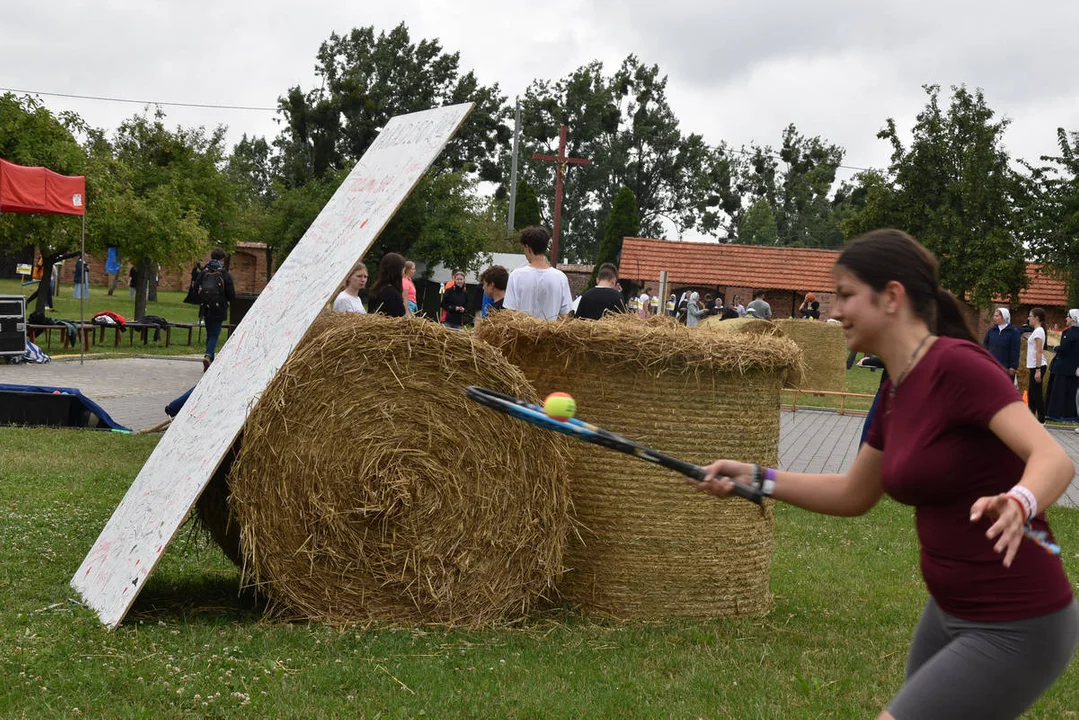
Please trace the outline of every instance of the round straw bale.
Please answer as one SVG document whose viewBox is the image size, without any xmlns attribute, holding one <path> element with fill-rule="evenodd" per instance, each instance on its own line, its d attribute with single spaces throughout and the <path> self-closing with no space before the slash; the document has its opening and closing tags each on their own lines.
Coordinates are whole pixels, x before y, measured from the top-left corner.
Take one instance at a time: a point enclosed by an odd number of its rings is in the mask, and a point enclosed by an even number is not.
<svg viewBox="0 0 1079 720">
<path fill-rule="evenodd" d="M 230 506 L 230 488 L 228 476 L 242 440 L 238 440 L 225 456 L 196 503 L 196 516 L 203 529 L 233 563 L 242 568 L 243 560 L 239 527 Z"/>
<path fill-rule="evenodd" d="M 790 339 L 763 336 L 703 333 L 681 326 L 673 327 L 615 315 L 596 322 L 573 320 L 542 322 L 518 313 L 502 312 L 489 317 L 477 330 L 477 336 L 495 345 L 528 376 L 541 395 L 560 390 L 575 396 L 579 417 L 665 453 L 701 464 L 723 456 L 773 465 L 777 462 L 781 377 L 800 362 L 800 352 Z M 570 445 L 570 480 L 579 531 L 567 550 L 568 571 L 557 588 L 562 597 L 589 610 L 621 617 L 642 619 L 695 616 L 761 615 L 771 607 L 768 585 L 773 521 L 771 502 L 761 508 L 737 498 L 718 500 L 688 487 L 678 475 L 632 457 L 579 442 Z"/>
<path fill-rule="evenodd" d="M 756 318 L 734 318 L 723 320 L 717 316 L 712 316 L 704 320 L 698 327 L 714 331 L 765 335 L 772 336 L 783 336 L 783 332 L 777 324 L 767 320 Z"/>
<path fill-rule="evenodd" d="M 1021 336 L 1019 360 L 1016 377 L 1018 388 L 1021 394 L 1029 390 L 1029 371 L 1026 366 L 1026 362 L 1029 333 L 1025 333 Z M 1061 343 L 1061 334 L 1048 331 L 1046 341 L 1046 346 L 1056 348 Z M 1055 352 L 1051 350 L 1044 350 L 1044 362 L 1047 367 L 1051 364 L 1055 356 Z M 1043 394 L 1047 389 L 1048 383 L 1047 378 L 1042 378 Z"/>
<path fill-rule="evenodd" d="M 463 388 L 478 385 L 537 402 L 538 396 L 523 374 L 489 345 L 425 320 L 328 312 L 318 319 L 268 386 L 246 422 L 243 445 L 230 476 L 233 507 L 240 526 L 247 576 L 286 615 L 334 623 L 442 624 L 473 627 L 522 618 L 564 570 L 563 555 L 570 521 L 565 439 L 467 400 Z"/>
<path fill-rule="evenodd" d="M 786 337 L 790 337 L 802 350 L 806 367 L 802 382 L 790 386 L 813 390 L 846 392 L 846 361 L 848 354 L 845 335 L 841 324 L 836 322 L 823 322 L 812 320 L 801 320 L 788 319 L 773 321 Z"/>
</svg>

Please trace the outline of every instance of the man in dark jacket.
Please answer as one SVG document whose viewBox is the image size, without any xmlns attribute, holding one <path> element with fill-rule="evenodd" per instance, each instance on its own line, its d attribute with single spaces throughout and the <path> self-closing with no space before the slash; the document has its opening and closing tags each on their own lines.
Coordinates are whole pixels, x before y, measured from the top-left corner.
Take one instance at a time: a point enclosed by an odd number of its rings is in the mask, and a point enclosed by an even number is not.
<svg viewBox="0 0 1079 720">
<path fill-rule="evenodd" d="M 992 320 L 993 324 L 987 332 L 983 341 L 983 345 L 989 352 L 1006 370 L 1011 378 L 1015 378 L 1019 362 L 1020 340 L 1020 333 L 1019 329 L 1010 324 L 1010 310 L 1002 307 L 995 310 Z"/>
<path fill-rule="evenodd" d="M 211 254 L 211 259 L 203 269 L 199 281 L 200 314 L 203 318 L 207 334 L 207 341 L 203 364 L 205 370 L 214 359 L 217 343 L 224 323 L 228 315 L 229 303 L 235 299 L 235 291 L 233 279 L 229 272 L 225 269 L 224 262 L 226 254 L 222 248 L 215 248 Z"/>
</svg>

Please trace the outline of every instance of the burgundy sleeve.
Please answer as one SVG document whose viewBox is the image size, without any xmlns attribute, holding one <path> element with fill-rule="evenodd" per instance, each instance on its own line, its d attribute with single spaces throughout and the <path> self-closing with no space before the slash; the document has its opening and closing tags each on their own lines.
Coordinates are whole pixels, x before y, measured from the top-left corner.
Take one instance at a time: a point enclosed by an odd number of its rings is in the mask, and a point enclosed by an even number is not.
<svg viewBox="0 0 1079 720">
<path fill-rule="evenodd" d="M 950 349 L 943 363 L 938 389 L 953 421 L 987 428 L 993 417 L 1006 406 L 1021 401 L 1018 391 L 1009 375 L 995 359 L 985 350 L 972 343 L 963 342 Z"/>
</svg>

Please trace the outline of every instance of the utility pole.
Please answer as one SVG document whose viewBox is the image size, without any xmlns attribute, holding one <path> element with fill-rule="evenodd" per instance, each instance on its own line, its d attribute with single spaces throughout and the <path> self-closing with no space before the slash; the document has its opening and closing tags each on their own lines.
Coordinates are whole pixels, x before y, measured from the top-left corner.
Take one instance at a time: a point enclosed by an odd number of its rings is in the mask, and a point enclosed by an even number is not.
<svg viewBox="0 0 1079 720">
<path fill-rule="evenodd" d="M 520 124 L 520 102 L 518 96 L 515 100 L 514 131 L 512 149 L 509 197 L 509 205 L 507 221 L 507 235 L 512 236 L 515 231 L 515 208 L 517 188 L 518 150 L 519 146 Z"/>
</svg>

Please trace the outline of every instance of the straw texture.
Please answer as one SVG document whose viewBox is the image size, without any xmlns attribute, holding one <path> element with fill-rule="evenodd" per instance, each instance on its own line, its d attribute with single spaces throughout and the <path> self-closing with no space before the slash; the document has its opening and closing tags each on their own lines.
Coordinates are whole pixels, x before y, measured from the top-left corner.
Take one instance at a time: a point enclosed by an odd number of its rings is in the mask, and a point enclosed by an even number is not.
<svg viewBox="0 0 1079 720">
<path fill-rule="evenodd" d="M 563 555 L 570 521 L 564 438 L 467 401 L 462 389 L 472 383 L 533 400 L 539 399 L 525 377 L 490 346 L 422 319 L 323 313 L 265 391 L 246 423 L 243 446 L 230 477 L 233 506 L 241 531 L 246 576 L 284 615 L 335 623 L 441 624 L 473 627 L 519 619 L 547 592 L 563 569 Z"/>
<path fill-rule="evenodd" d="M 776 323 L 767 320 L 756 318 L 733 318 L 724 320 L 717 316 L 711 316 L 700 323 L 699 328 L 720 332 L 755 334 L 771 336 L 783 336 L 783 332 Z"/>
<path fill-rule="evenodd" d="M 570 392 L 577 400 L 579 417 L 666 453 L 701 465 L 723 456 L 774 465 L 777 461 L 781 377 L 800 362 L 800 353 L 790 340 L 772 337 L 702 333 L 683 327 L 616 316 L 596 322 L 568 320 L 546 323 L 514 312 L 502 312 L 489 317 L 477 330 L 478 336 L 500 348 L 529 378 L 542 396 L 553 391 Z M 571 445 L 570 478 L 576 517 L 582 528 L 567 549 L 569 570 L 558 586 L 559 594 L 591 611 L 635 619 L 705 616 L 760 615 L 770 610 L 768 581 L 774 515 L 769 501 L 763 510 L 741 499 L 718 499 L 698 493 L 674 473 L 628 456 L 581 443 Z"/>
<path fill-rule="evenodd" d="M 1016 377 L 1020 393 L 1027 392 L 1029 388 L 1029 371 L 1026 367 L 1026 363 L 1029 333 L 1021 336 L 1019 359 Z M 1061 340 L 1061 333 L 1056 333 L 1048 330 L 1045 345 L 1054 348 L 1059 347 Z M 1043 350 L 1045 366 L 1050 366 L 1055 356 L 1055 351 Z M 1048 389 L 1048 379 L 1043 377 L 1042 381 L 1043 393 Z"/>
<path fill-rule="evenodd" d="M 811 320 L 800 320 L 786 319 L 773 322 L 783 334 L 791 339 L 801 348 L 805 362 L 805 375 L 801 383 L 790 385 L 806 389 L 841 392 L 846 392 L 846 361 L 848 354 L 845 335 L 841 324 L 834 322 L 823 322 Z"/>
</svg>

